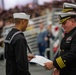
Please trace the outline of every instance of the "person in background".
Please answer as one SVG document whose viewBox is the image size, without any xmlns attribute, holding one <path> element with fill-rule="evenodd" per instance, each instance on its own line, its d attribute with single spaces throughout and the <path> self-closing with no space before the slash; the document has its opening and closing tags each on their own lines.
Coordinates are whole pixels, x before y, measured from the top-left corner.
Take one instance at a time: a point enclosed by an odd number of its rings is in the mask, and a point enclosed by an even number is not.
<svg viewBox="0 0 76 75">
<path fill-rule="evenodd" d="M 27 49 L 28 47 L 26 39 L 23 33 L 23 31 L 25 31 L 27 27 L 29 21 L 30 15 L 23 13 L 14 13 L 13 15 L 15 22 L 15 27 L 11 29 L 12 30 L 8 33 L 7 38 L 6 36 L 4 43 L 5 41 L 5 52 L 6 66 L 6 75 L 30 75 L 28 63 L 28 59 L 30 61 L 34 56 L 32 54 L 28 55 L 27 53 Z"/>
<path fill-rule="evenodd" d="M 48 22 L 47 29 L 46 31 L 47 35 L 45 39 L 47 42 L 47 48 L 50 48 L 50 41 L 51 43 L 50 39 L 54 39 L 54 37 L 51 30 L 52 29 L 51 22 Z"/>
<path fill-rule="evenodd" d="M 51 24 L 52 24 L 49 20 L 46 31 L 47 37 L 46 35 L 45 39 L 47 43 L 46 52 L 48 60 L 49 58 L 50 60 L 50 48 L 51 44 L 54 39 L 54 37 L 51 30 L 52 28 Z"/>
<path fill-rule="evenodd" d="M 76 5 L 72 4 L 73 5 L 67 4 L 69 5 L 65 5 L 68 6 L 68 7 L 70 11 L 70 9 L 73 11 L 63 12 L 59 13 L 60 17 L 60 23 L 61 23 L 63 28 L 64 28 L 65 35 L 62 40 L 60 46 L 61 51 L 60 51 L 58 56 L 51 62 L 46 62 L 44 67 L 47 69 L 50 69 L 48 70 L 55 68 L 54 71 L 53 75 L 76 75 Z M 68 9 L 64 8 L 63 10 L 68 10 Z"/>
<path fill-rule="evenodd" d="M 44 27 L 44 24 L 42 23 L 40 23 L 39 28 L 37 35 L 37 42 L 39 50 L 40 55 L 43 56 L 44 56 L 46 47 L 46 43 L 45 39 L 46 35 L 46 31 Z"/>
</svg>

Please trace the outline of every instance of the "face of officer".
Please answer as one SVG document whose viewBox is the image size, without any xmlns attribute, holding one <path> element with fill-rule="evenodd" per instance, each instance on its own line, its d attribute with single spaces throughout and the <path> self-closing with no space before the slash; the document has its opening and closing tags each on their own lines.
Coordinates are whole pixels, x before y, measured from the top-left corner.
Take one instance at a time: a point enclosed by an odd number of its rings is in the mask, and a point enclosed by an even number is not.
<svg viewBox="0 0 76 75">
<path fill-rule="evenodd" d="M 74 19 L 69 19 L 67 20 L 63 23 L 62 24 L 63 29 L 64 27 L 64 32 L 67 33 L 68 33 L 75 27 L 75 23 Z"/>
</svg>

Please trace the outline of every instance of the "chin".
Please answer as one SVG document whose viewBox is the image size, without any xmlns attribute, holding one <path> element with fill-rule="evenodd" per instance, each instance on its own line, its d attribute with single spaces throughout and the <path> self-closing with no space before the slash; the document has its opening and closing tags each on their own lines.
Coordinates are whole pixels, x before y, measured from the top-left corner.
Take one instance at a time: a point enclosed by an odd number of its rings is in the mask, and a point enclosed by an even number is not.
<svg viewBox="0 0 76 75">
<path fill-rule="evenodd" d="M 67 33 L 67 31 L 65 31 L 63 32 Z"/>
</svg>

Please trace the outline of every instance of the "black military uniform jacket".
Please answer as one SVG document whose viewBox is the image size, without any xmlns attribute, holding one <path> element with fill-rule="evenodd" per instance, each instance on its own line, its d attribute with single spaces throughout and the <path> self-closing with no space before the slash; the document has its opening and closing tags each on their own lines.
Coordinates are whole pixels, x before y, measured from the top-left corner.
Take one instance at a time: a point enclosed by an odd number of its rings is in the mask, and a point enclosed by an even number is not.
<svg viewBox="0 0 76 75">
<path fill-rule="evenodd" d="M 59 57 L 54 60 L 54 66 L 58 69 L 60 70 L 60 75 L 76 75 L 76 26 L 74 29 L 67 34 L 65 36 L 62 40 L 61 43 L 60 49 L 61 49 Z"/>
<path fill-rule="evenodd" d="M 6 38 L 5 41 L 5 51 L 6 65 L 6 75 L 30 75 L 29 71 L 28 70 L 28 65 L 27 52 L 27 43 L 23 33 L 20 31 L 14 28 L 9 32 L 9 33 Z"/>
</svg>

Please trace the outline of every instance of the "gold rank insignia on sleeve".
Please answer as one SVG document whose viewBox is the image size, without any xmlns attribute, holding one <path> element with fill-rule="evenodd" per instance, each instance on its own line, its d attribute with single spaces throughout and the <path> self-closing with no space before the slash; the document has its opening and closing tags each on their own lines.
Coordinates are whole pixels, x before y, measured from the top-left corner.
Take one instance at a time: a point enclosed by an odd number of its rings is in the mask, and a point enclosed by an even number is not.
<svg viewBox="0 0 76 75">
<path fill-rule="evenodd" d="M 62 60 L 61 56 L 57 58 L 56 61 L 59 66 L 61 69 L 67 66 L 65 64 L 64 61 L 65 60 Z"/>
</svg>

